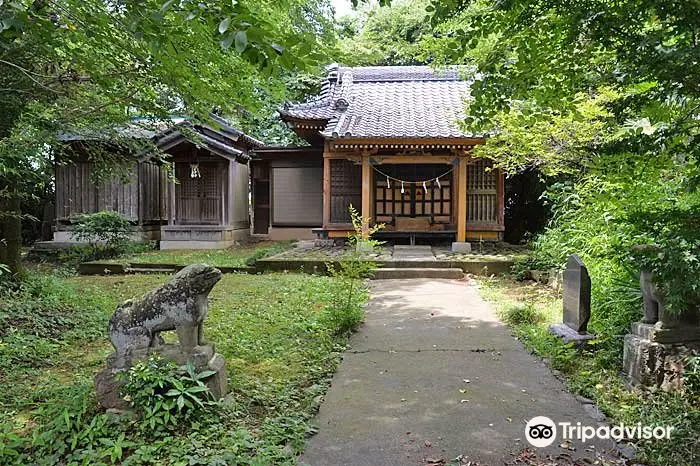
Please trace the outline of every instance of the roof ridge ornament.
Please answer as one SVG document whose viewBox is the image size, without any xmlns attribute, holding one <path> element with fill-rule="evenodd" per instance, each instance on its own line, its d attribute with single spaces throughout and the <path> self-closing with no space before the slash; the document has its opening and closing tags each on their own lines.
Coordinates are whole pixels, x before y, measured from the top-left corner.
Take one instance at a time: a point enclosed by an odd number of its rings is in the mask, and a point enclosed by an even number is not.
<svg viewBox="0 0 700 466">
<path fill-rule="evenodd" d="M 328 71 L 327 80 L 332 83 L 334 83 L 338 81 L 339 75 L 339 66 L 337 63 L 333 63 L 325 68 Z"/>
<path fill-rule="evenodd" d="M 335 100 L 333 108 L 337 110 L 343 111 L 347 110 L 350 104 L 351 98 L 351 92 L 353 81 L 353 76 L 351 72 L 345 72 L 341 77 L 341 86 L 339 92 L 339 97 Z"/>
</svg>

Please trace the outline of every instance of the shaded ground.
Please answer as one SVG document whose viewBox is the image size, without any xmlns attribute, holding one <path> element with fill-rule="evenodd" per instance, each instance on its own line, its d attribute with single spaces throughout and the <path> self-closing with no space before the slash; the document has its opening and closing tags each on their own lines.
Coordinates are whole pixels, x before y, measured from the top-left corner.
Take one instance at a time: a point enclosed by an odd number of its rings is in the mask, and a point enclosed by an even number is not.
<svg viewBox="0 0 700 466">
<path fill-rule="evenodd" d="M 595 422 L 541 361 L 530 355 L 498 320 L 489 305 L 480 298 L 475 286 L 466 281 L 432 280 L 385 280 L 374 282 L 365 325 L 354 337 L 315 421 L 320 432 L 309 441 L 301 463 L 313 466 L 337 465 L 358 466 L 370 465 L 401 466 L 436 464 L 574 464 L 577 458 L 596 459 L 598 453 L 613 448 L 607 441 L 595 441 L 584 444 L 555 442 L 548 448 L 528 453 L 524 432 L 526 421 L 542 414 L 558 422 L 570 421 L 595 426 Z"/>
</svg>

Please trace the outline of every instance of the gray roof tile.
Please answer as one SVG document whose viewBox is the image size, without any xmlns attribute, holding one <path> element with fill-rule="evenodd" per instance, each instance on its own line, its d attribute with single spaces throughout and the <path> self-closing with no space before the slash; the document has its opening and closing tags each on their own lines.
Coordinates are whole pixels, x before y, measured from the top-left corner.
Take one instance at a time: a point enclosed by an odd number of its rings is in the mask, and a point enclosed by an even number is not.
<svg viewBox="0 0 700 466">
<path fill-rule="evenodd" d="M 470 82 L 460 79 L 459 70 L 455 67 L 440 72 L 424 66 L 386 67 L 332 68 L 323 85 L 320 97 L 308 102 L 288 105 L 279 111 L 283 119 L 312 120 L 320 121 L 326 126 L 320 133 L 327 138 L 463 138 L 480 137 L 460 130 L 459 122 L 464 119 L 465 99 L 469 98 Z"/>
</svg>

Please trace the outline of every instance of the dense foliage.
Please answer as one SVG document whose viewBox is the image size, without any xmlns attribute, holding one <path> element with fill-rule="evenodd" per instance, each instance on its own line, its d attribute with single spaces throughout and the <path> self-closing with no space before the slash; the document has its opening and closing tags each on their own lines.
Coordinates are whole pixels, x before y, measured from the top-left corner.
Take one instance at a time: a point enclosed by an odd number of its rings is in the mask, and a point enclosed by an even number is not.
<svg viewBox="0 0 700 466">
<path fill-rule="evenodd" d="M 375 5 L 361 7 L 355 15 L 342 18 L 337 23 L 340 54 L 339 60 L 349 66 L 406 65 L 425 65 L 429 60 L 422 56 L 421 39 L 432 33 L 430 23 L 425 21 L 425 8 L 429 5 L 429 0 L 399 0 L 386 7 Z"/>
<path fill-rule="evenodd" d="M 433 24 L 442 35 L 427 42 L 440 61 L 472 64 L 474 82 L 465 125 L 474 130 L 494 132 L 486 145 L 474 151 L 476 155 L 491 158 L 510 172 L 533 166 L 562 182 L 552 187 L 549 197 L 555 213 L 549 231 L 538 241 L 537 258 L 541 265 L 560 266 L 568 253 L 580 252 L 595 271 L 594 282 L 600 294 L 597 309 L 603 314 L 620 314 L 609 307 L 619 283 L 632 283 L 633 271 L 641 264 L 653 271 L 659 285 L 666 293 L 671 307 L 679 311 L 695 305 L 700 285 L 697 277 L 700 230 L 700 168 L 698 164 L 700 132 L 697 122 L 700 99 L 697 77 L 700 50 L 695 42 L 700 20 L 687 2 L 585 0 L 571 5 L 553 1 L 520 1 L 498 2 L 481 0 L 434 2 L 429 8 Z M 661 254 L 632 261 L 631 246 L 638 244 L 658 244 Z"/>
<path fill-rule="evenodd" d="M 21 208 L 23 198 L 32 194 L 33 186 L 43 181 L 63 146 L 57 139 L 66 134 L 96 137 L 123 148 L 134 147 L 134 141 L 124 127 L 139 116 L 138 126 L 152 127 L 174 114 L 204 118 L 213 110 L 245 126 L 284 95 L 285 83 L 283 79 L 300 70 L 313 71 L 325 58 L 325 53 L 333 44 L 332 10 L 327 0 L 309 0 L 214 2 L 181 2 L 150 0 L 141 2 L 82 0 L 57 1 L 0 1 L 0 104 L 3 109 L 0 119 L 0 238 L 0 262 L 19 272 L 20 221 L 24 219 Z M 124 161 L 113 148 L 89 153 L 99 172 L 109 174 Z"/>
</svg>

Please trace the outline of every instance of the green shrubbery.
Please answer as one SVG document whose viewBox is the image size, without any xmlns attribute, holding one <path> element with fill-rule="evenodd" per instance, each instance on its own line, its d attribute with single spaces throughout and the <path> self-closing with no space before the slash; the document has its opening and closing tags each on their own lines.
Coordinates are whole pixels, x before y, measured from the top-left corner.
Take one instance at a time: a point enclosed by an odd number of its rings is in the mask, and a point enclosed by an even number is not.
<svg viewBox="0 0 700 466">
<path fill-rule="evenodd" d="M 696 189 L 689 189 L 689 178 L 677 174 L 682 169 L 692 172 L 690 165 L 661 158 L 653 160 L 630 158 L 614 169 L 603 170 L 600 166 L 573 181 L 551 185 L 546 196 L 552 207 L 553 217 L 546 231 L 535 239 L 531 257 L 516 268 L 522 278 L 523 271 L 529 269 L 563 269 L 569 254 L 578 253 L 584 260 L 592 279 L 592 312 L 588 330 L 597 336 L 595 349 L 572 358 L 572 350 L 563 347 L 548 333 L 545 325 L 512 322 L 520 339 L 531 349 L 566 375 L 571 389 L 595 399 L 601 408 L 616 421 L 650 424 L 671 424 L 676 430 L 669 442 L 639 442 L 640 455 L 652 464 L 694 464 L 700 456 L 694 441 L 700 428 L 696 390 L 697 368 L 689 363 L 684 392 L 671 394 L 659 392 L 628 392 L 618 376 L 622 362 L 623 336 L 629 332 L 631 322 L 640 320 L 643 314 L 639 281 L 640 267 L 652 271 L 671 308 L 679 312 L 696 304 L 695 297 L 700 290 L 700 226 L 700 195 Z M 614 164 L 616 155 L 610 155 L 609 159 L 601 158 L 599 164 Z M 636 244 L 650 246 L 634 253 Z"/>
<path fill-rule="evenodd" d="M 74 239 L 88 243 L 83 245 L 75 245 L 68 249 L 59 251 L 56 258 L 59 264 L 70 267 L 74 267 L 83 262 L 116 258 L 128 254 L 143 252 L 155 249 L 155 242 L 137 243 L 130 240 L 134 229 L 130 221 L 119 213 L 112 211 L 101 211 L 96 213 L 80 215 L 74 223 L 71 231 Z"/>
<path fill-rule="evenodd" d="M 537 324 L 543 320 L 543 316 L 535 306 L 531 303 L 516 303 L 508 306 L 501 314 L 503 321 L 510 325 Z"/>
<path fill-rule="evenodd" d="M 91 243 L 103 242 L 106 246 L 116 249 L 123 247 L 128 241 L 134 229 L 129 220 L 117 212 L 111 211 L 101 211 L 94 213 L 81 215 L 74 223 L 72 231 L 72 236 L 79 241 L 85 241 Z"/>
<path fill-rule="evenodd" d="M 122 391 L 141 418 L 142 426 L 152 430 L 175 428 L 180 422 L 192 420 L 204 410 L 217 404 L 212 399 L 209 389 L 202 381 L 216 372 L 206 371 L 197 374 L 192 365 L 188 363 L 185 374 L 180 373 L 176 365 L 157 356 L 152 356 L 147 360 L 138 362 L 124 374 L 125 384 Z"/>
</svg>

